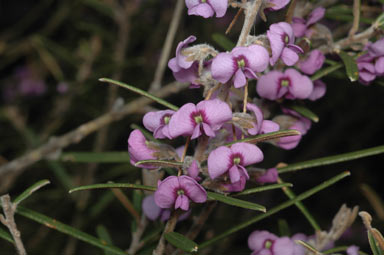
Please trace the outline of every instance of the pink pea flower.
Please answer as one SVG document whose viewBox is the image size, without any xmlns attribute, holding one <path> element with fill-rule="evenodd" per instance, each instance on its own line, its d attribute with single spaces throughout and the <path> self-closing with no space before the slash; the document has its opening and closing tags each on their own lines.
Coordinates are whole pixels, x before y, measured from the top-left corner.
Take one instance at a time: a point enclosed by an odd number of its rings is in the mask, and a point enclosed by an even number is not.
<svg viewBox="0 0 384 255">
<path fill-rule="evenodd" d="M 290 1 L 291 0 L 267 0 L 266 3 L 268 6 L 272 6 L 270 7 L 265 9 L 265 11 L 276 11 L 281 9 L 285 7 Z"/>
<path fill-rule="evenodd" d="M 180 82 L 189 82 L 195 85 L 197 85 L 195 81 L 198 79 L 197 73 L 198 71 L 198 63 L 195 61 L 188 61 L 187 56 L 182 55 L 182 50 L 188 46 L 188 44 L 194 42 L 196 39 L 196 37 L 191 35 L 186 39 L 178 44 L 177 48 L 176 49 L 176 54 L 175 58 L 170 59 L 168 63 L 168 67 L 171 69 L 176 80 Z"/>
<path fill-rule="evenodd" d="M 232 183 L 226 183 L 222 184 L 223 189 L 227 192 L 231 193 L 232 192 L 239 192 L 243 191 L 245 187 L 246 181 L 247 180 L 245 176 L 240 176 L 240 180 L 236 182 Z"/>
<path fill-rule="evenodd" d="M 212 77 L 216 80 L 222 83 L 227 83 L 233 76 L 233 80 L 235 88 L 239 88 L 245 86 L 246 82 L 246 78 L 255 79 L 257 78 L 256 72 L 262 72 L 268 67 L 269 55 L 266 49 L 259 45 L 252 45 L 247 47 L 237 47 L 233 49 L 230 53 L 220 53 L 213 59 L 211 69 L 212 73 Z"/>
<path fill-rule="evenodd" d="M 371 82 L 378 76 L 384 76 L 384 37 L 374 43 L 368 45 L 366 48 L 368 52 L 357 59 L 357 63 L 359 71 L 359 78 L 361 82 L 365 85 L 367 85 Z"/>
<path fill-rule="evenodd" d="M 257 177 L 256 182 L 261 183 L 259 184 L 272 183 L 276 183 L 278 179 L 278 172 L 276 168 L 271 168 L 267 170 L 266 171 L 263 175 Z"/>
<path fill-rule="evenodd" d="M 193 159 L 191 164 L 190 165 L 187 170 L 188 176 L 189 176 L 196 180 L 196 181 L 200 181 L 202 179 L 198 176 L 200 172 L 200 165 L 197 160 Z"/>
<path fill-rule="evenodd" d="M 159 207 L 155 202 L 155 200 L 154 195 L 149 195 L 144 198 L 142 204 L 142 208 L 143 212 L 147 218 L 153 221 L 159 219 L 162 221 L 167 221 L 170 217 L 171 213 L 171 209 L 164 209 Z M 188 211 L 180 215 L 178 219 L 179 222 L 188 218 L 191 212 L 191 210 Z"/>
<path fill-rule="evenodd" d="M 172 139 L 172 138 L 169 133 L 169 125 L 168 125 L 172 115 L 176 112 L 172 110 L 163 110 L 161 111 L 153 112 L 149 112 L 144 115 L 143 119 L 143 123 L 146 128 L 150 131 L 154 133 L 154 137 L 158 139 L 169 138 L 167 139 Z"/>
<path fill-rule="evenodd" d="M 270 64 L 273 65 L 277 62 L 280 57 L 284 63 L 288 66 L 294 65 L 299 59 L 298 53 L 303 53 L 303 50 L 298 46 L 294 44 L 295 38 L 292 28 L 290 24 L 285 22 L 280 22 L 275 24 L 272 24 L 267 32 L 267 36 L 269 40 L 271 47 L 272 52 L 272 56 L 270 60 Z"/>
<path fill-rule="evenodd" d="M 326 92 L 326 84 L 320 80 L 315 80 L 313 83 L 314 87 L 312 92 L 308 98 L 309 100 L 314 101 L 324 96 Z"/>
<path fill-rule="evenodd" d="M 278 131 L 280 126 L 276 123 L 272 121 L 268 120 L 264 120 L 264 117 L 262 112 L 260 108 L 254 104 L 248 102 L 247 106 L 247 110 L 251 111 L 252 112 L 254 117 L 255 117 L 254 128 L 248 129 L 248 133 L 251 135 L 263 134 Z"/>
<path fill-rule="evenodd" d="M 280 238 L 273 234 L 266 231 L 255 231 L 251 233 L 248 239 L 248 244 L 249 248 L 254 251 L 250 255 L 295 255 L 294 250 L 295 243 L 291 239 L 287 237 L 280 237 Z"/>
<path fill-rule="evenodd" d="M 271 100 L 275 100 L 284 97 L 287 99 L 304 99 L 308 98 L 311 94 L 313 90 L 313 84 L 311 80 L 306 76 L 301 74 L 294 69 L 287 69 L 284 73 L 279 71 L 271 71 L 264 75 L 259 78 L 256 89 L 258 94 L 262 97 Z"/>
<path fill-rule="evenodd" d="M 346 251 L 347 253 L 347 255 L 358 255 L 359 253 L 359 247 L 355 245 L 351 245 L 353 246 L 349 246 Z"/>
<path fill-rule="evenodd" d="M 304 18 L 293 17 L 292 22 L 292 26 L 294 34 L 297 37 L 301 37 L 305 36 L 309 38 L 311 37 L 312 32 L 313 31 L 309 28 L 323 18 L 325 13 L 325 8 L 321 7 L 319 7 L 315 9 L 308 15 L 308 20 L 302 19 Z"/>
<path fill-rule="evenodd" d="M 188 176 L 183 175 L 181 176 L 170 176 L 163 180 L 158 182 L 158 187 L 155 193 L 155 201 L 157 205 L 161 208 L 173 208 L 177 209 L 179 208 L 185 211 L 189 211 L 189 204 L 190 200 L 196 203 L 204 203 L 207 199 L 207 194 L 204 188 L 199 184 L 192 178 Z"/>
<path fill-rule="evenodd" d="M 157 159 L 154 155 L 157 151 L 151 148 L 146 144 L 148 143 L 145 138 L 141 131 L 137 129 L 134 129 L 130 134 L 128 140 L 128 149 L 130 156 L 130 161 L 132 165 L 134 165 L 139 161 L 144 160 Z M 156 169 L 157 167 L 149 165 L 139 165 L 138 167 L 150 169 Z"/>
<path fill-rule="evenodd" d="M 294 243 L 294 255 L 304 255 L 306 254 L 306 250 L 302 245 Z M 300 240 L 306 242 L 308 242 L 308 238 L 305 234 L 301 233 L 294 234 L 291 238 L 292 241 Z"/>
<path fill-rule="evenodd" d="M 317 50 L 312 50 L 309 54 L 309 56 L 304 60 L 300 60 L 298 64 L 298 66 L 303 73 L 310 75 L 314 74 L 315 72 L 321 68 L 325 60 L 325 58 L 324 54 L 320 51 L 316 49 Z"/>
<path fill-rule="evenodd" d="M 232 112 L 229 106 L 224 102 L 218 99 L 202 101 L 195 105 L 191 103 L 186 104 L 179 109 L 172 117 L 169 123 L 169 132 L 170 136 L 174 138 L 183 135 L 187 135 L 194 139 L 200 136 L 204 132 L 207 136 L 214 137 L 215 135 L 215 131 L 219 130 L 224 123 L 232 119 Z"/>
<path fill-rule="evenodd" d="M 194 15 L 201 16 L 205 18 L 207 18 L 212 17 L 216 12 L 216 17 L 219 18 L 224 16 L 227 10 L 228 4 L 228 0 L 185 0 L 186 5 L 188 9 L 188 15 Z"/>
<path fill-rule="evenodd" d="M 242 176 L 249 180 L 249 176 L 245 167 L 249 165 L 257 163 L 262 161 L 264 156 L 262 152 L 256 145 L 247 143 L 235 143 L 229 148 L 225 146 L 221 146 L 211 152 L 208 157 L 208 172 L 212 180 L 226 173 L 230 176 L 231 183 L 235 183 L 240 180 Z"/>
</svg>

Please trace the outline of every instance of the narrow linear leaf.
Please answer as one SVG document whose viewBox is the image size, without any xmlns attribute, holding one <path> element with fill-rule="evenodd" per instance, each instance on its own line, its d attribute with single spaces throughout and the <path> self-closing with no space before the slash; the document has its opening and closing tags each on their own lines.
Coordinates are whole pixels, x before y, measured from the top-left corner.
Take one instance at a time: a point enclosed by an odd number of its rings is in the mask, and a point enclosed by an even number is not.
<svg viewBox="0 0 384 255">
<path fill-rule="evenodd" d="M 138 94 L 146 97 L 168 108 L 172 110 L 177 111 L 179 108 L 176 106 L 170 103 L 147 92 L 138 88 L 131 86 L 122 82 L 113 80 L 108 78 L 102 78 L 98 80 L 102 82 L 106 82 L 114 84 L 127 89 Z"/>
<path fill-rule="evenodd" d="M 362 184 L 360 187 L 360 188 L 363 192 L 363 194 L 367 199 L 373 208 L 377 216 L 380 220 L 384 220 L 384 204 L 382 200 L 378 194 L 368 185 L 366 184 Z"/>
<path fill-rule="evenodd" d="M 312 81 L 318 80 L 319 79 L 339 69 L 344 65 L 340 63 L 336 63 L 338 64 L 332 65 L 330 66 L 322 69 L 315 73 L 311 78 Z"/>
<path fill-rule="evenodd" d="M 128 255 L 124 251 L 114 246 L 103 243 L 102 241 L 95 237 L 79 230 L 42 214 L 26 208 L 19 206 L 17 209 L 17 213 L 27 218 L 63 233 L 85 242 L 92 245 L 100 248 L 106 250 L 113 252 L 115 254 L 124 255 Z"/>
<path fill-rule="evenodd" d="M 223 35 L 218 33 L 214 33 L 212 36 L 213 41 L 214 41 L 222 48 L 227 51 L 231 51 L 235 46 L 235 43 L 234 43 L 227 38 L 227 37 Z"/>
<path fill-rule="evenodd" d="M 183 235 L 179 233 L 175 232 L 169 232 L 164 235 L 165 239 L 174 246 L 186 252 L 197 252 L 198 250 L 198 245 L 193 241 L 189 239 Z"/>
<path fill-rule="evenodd" d="M 219 201 L 230 205 L 253 210 L 261 211 L 265 213 L 266 212 L 266 208 L 264 206 L 235 198 L 226 196 L 221 194 L 211 192 L 207 192 L 208 198 L 210 199 Z"/>
<path fill-rule="evenodd" d="M 98 236 L 101 241 L 102 242 L 106 244 L 112 245 L 113 243 L 111 238 L 109 234 L 107 229 L 102 225 L 98 225 L 96 228 L 96 231 Z M 105 255 L 110 255 L 115 254 L 107 250 L 105 250 Z"/>
<path fill-rule="evenodd" d="M 247 195 L 259 192 L 261 192 L 269 190 L 278 189 L 284 187 L 291 187 L 294 185 L 290 183 L 278 183 L 280 184 L 275 184 L 267 185 L 250 189 L 245 190 L 241 192 L 232 195 L 234 196 Z"/>
<path fill-rule="evenodd" d="M 345 66 L 347 75 L 351 82 L 353 82 L 355 81 L 359 78 L 359 74 L 357 64 L 354 58 L 343 51 L 340 51 L 339 55 L 341 58 Z"/>
<path fill-rule="evenodd" d="M 375 23 L 377 27 L 383 28 L 384 24 L 384 13 L 383 13 L 376 19 Z M 381 0 L 381 1 L 384 5 L 384 1 Z"/>
<path fill-rule="evenodd" d="M 119 188 L 123 188 L 138 189 L 142 190 L 155 191 L 156 189 L 155 187 L 142 185 L 137 184 L 121 183 L 109 183 L 105 184 L 96 184 L 84 186 L 81 186 L 70 190 L 69 193 L 72 193 L 78 191 L 94 189 L 100 189 Z"/>
<path fill-rule="evenodd" d="M 50 181 L 48 180 L 42 180 L 37 182 L 25 190 L 23 193 L 16 197 L 14 201 L 12 202 L 16 205 L 20 204 L 22 201 L 26 199 L 35 192 L 35 191 L 48 184 L 50 184 Z"/>
<path fill-rule="evenodd" d="M 294 106 L 290 106 L 289 108 L 297 112 L 304 117 L 305 117 L 316 123 L 319 121 L 319 117 L 309 109 L 307 107 L 299 105 L 292 105 Z"/>
<path fill-rule="evenodd" d="M 306 248 L 306 249 L 314 254 L 319 255 L 323 254 L 321 253 L 314 247 L 310 244 L 301 240 L 296 240 L 295 242 L 300 245 L 301 245 Z"/>
<path fill-rule="evenodd" d="M 375 155 L 379 154 L 384 153 L 384 145 L 375 147 L 356 151 L 337 155 L 333 156 L 324 157 L 316 159 L 301 162 L 287 165 L 287 166 L 278 168 L 278 173 L 284 173 L 294 171 L 311 168 L 319 166 L 323 166 L 356 159 Z"/>
<path fill-rule="evenodd" d="M 68 162 L 83 163 L 128 163 L 130 162 L 130 158 L 128 152 L 124 151 L 120 151 L 122 152 L 70 152 L 62 153 L 62 154 L 59 158 L 59 160 Z"/>
<path fill-rule="evenodd" d="M 226 146 L 229 146 L 236 143 L 243 142 L 252 143 L 265 142 L 263 141 L 271 140 L 283 137 L 290 136 L 300 135 L 300 132 L 296 130 L 292 129 L 293 130 L 283 130 L 254 136 L 239 140 L 231 142 L 226 144 Z"/>
<path fill-rule="evenodd" d="M 140 161 L 139 160 L 136 164 L 135 162 L 135 166 L 143 165 L 144 164 L 148 164 L 160 167 L 172 167 L 177 168 L 182 166 L 183 164 L 183 162 L 174 161 L 156 160 L 144 160 Z"/>
<path fill-rule="evenodd" d="M 301 201 L 332 185 L 350 175 L 350 172 L 346 171 L 326 181 L 321 184 L 316 186 L 309 190 L 298 195 L 295 199 L 289 200 L 279 205 L 268 210 L 266 213 L 258 215 L 254 217 L 227 230 L 211 239 L 200 244 L 199 247 L 201 249 L 206 247 L 228 236 L 249 226 L 280 211 L 290 206 L 295 204 L 297 201 Z"/>
<path fill-rule="evenodd" d="M 290 229 L 288 223 L 285 219 L 279 219 L 278 222 L 278 227 L 280 236 L 291 236 Z"/>
<path fill-rule="evenodd" d="M 373 255 L 381 255 L 380 250 L 380 249 L 377 244 L 375 239 L 373 237 L 372 233 L 369 231 L 367 231 L 368 235 L 368 238 L 371 250 L 372 250 Z"/>
<path fill-rule="evenodd" d="M 1 238 L 11 243 L 14 243 L 14 241 L 11 236 L 7 231 L 0 227 L 0 238 Z"/>
</svg>

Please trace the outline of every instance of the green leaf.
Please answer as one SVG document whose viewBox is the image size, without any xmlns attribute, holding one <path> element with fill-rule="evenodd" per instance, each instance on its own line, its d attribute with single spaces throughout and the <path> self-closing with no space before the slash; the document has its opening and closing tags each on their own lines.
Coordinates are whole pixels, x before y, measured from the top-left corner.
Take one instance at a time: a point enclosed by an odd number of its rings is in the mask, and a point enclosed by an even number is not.
<svg viewBox="0 0 384 255">
<path fill-rule="evenodd" d="M 241 142 L 254 143 L 262 142 L 279 138 L 289 136 L 293 136 L 302 134 L 298 131 L 293 129 L 291 130 L 284 130 L 273 132 L 268 133 L 254 136 L 239 140 L 231 142 L 226 144 L 226 146 L 229 146 L 233 144 Z"/>
<path fill-rule="evenodd" d="M 339 69 L 343 66 L 341 63 L 336 63 L 338 64 L 332 65 L 330 66 L 322 69 L 315 73 L 311 78 L 312 81 L 318 80 L 319 79 Z"/>
<path fill-rule="evenodd" d="M 278 224 L 279 232 L 280 236 L 291 236 L 290 231 L 289 225 L 288 224 L 286 220 L 284 219 L 278 219 Z"/>
<path fill-rule="evenodd" d="M 73 192 L 85 190 L 96 189 L 123 188 L 137 189 L 144 190 L 152 191 L 156 191 L 156 188 L 151 186 L 139 185 L 139 184 L 119 183 L 109 183 L 105 184 L 97 184 L 82 186 L 75 188 L 70 190 L 69 193 L 73 193 Z"/>
<path fill-rule="evenodd" d="M 227 230 L 211 239 L 200 244 L 199 247 L 201 249 L 206 247 L 228 236 L 249 226 L 280 211 L 290 206 L 295 204 L 296 202 L 301 201 L 332 185 L 350 175 L 350 172 L 346 171 L 326 181 L 299 195 L 295 198 L 287 201 L 281 204 L 270 209 L 264 214 L 260 214 L 254 217 Z"/>
<path fill-rule="evenodd" d="M 377 27 L 383 28 L 384 26 L 384 13 L 383 13 L 376 19 L 375 23 Z M 384 5 L 384 0 L 382 0 L 381 1 Z"/>
<path fill-rule="evenodd" d="M 50 181 L 48 180 L 42 180 L 40 181 L 39 181 L 28 188 L 21 194 L 17 197 L 16 196 L 15 200 L 12 202 L 16 205 L 20 204 L 22 201 L 26 199 L 35 192 L 35 191 L 48 184 L 50 184 Z"/>
<path fill-rule="evenodd" d="M 174 161 L 156 160 L 144 160 L 140 161 L 139 160 L 136 164 L 135 162 L 135 166 L 143 165 L 144 164 L 148 164 L 160 167 L 171 167 L 178 168 L 182 166 L 183 166 L 183 162 Z"/>
<path fill-rule="evenodd" d="M 213 41 L 214 41 L 222 48 L 227 51 L 231 51 L 235 46 L 235 43 L 234 43 L 227 38 L 227 37 L 223 35 L 218 33 L 214 33 L 212 36 Z"/>
<path fill-rule="evenodd" d="M 85 163 L 129 163 L 130 159 L 129 155 L 127 151 L 124 151 L 120 152 L 72 152 L 62 153 L 62 154 L 59 158 L 59 160 L 68 162 Z"/>
<path fill-rule="evenodd" d="M 324 157 L 316 159 L 290 164 L 284 167 L 278 168 L 278 173 L 284 173 L 294 171 L 311 168 L 319 166 L 323 166 L 356 159 L 375 155 L 378 154 L 384 153 L 384 145 L 380 146 L 374 147 L 373 148 L 365 149 L 347 153 L 337 155 L 333 156 Z"/>
<path fill-rule="evenodd" d="M 106 244 L 112 245 L 113 243 L 111 238 L 106 228 L 102 225 L 98 225 L 96 228 L 96 231 L 98 236 L 101 241 L 102 242 Z M 105 250 L 105 255 L 110 255 L 115 254 L 107 250 Z"/>
<path fill-rule="evenodd" d="M 345 66 L 347 75 L 351 82 L 352 82 L 356 81 L 359 77 L 359 74 L 357 64 L 354 58 L 345 52 L 344 51 L 340 51 L 339 55 L 341 58 Z"/>
<path fill-rule="evenodd" d="M 99 81 L 104 82 L 106 82 L 114 84 L 127 89 L 138 94 L 146 97 L 170 109 L 176 111 L 179 109 L 178 107 L 170 103 L 147 92 L 138 88 L 132 86 L 119 81 L 117 81 L 107 78 L 100 78 Z"/>
<path fill-rule="evenodd" d="M 241 192 L 233 194 L 233 196 L 247 195 L 252 194 L 259 192 L 261 192 L 269 190 L 278 189 L 284 187 L 291 187 L 294 185 L 290 183 L 278 183 L 280 184 L 275 184 L 267 185 L 250 189 L 245 190 Z"/>
<path fill-rule="evenodd" d="M 34 221 L 68 235 L 104 250 L 107 250 L 114 253 L 114 254 L 127 255 L 124 251 L 114 246 L 106 244 L 97 238 L 70 226 L 32 210 L 19 206 L 17 209 L 17 214 L 19 214 Z"/>
<path fill-rule="evenodd" d="M 309 109 L 307 107 L 299 105 L 293 105 L 288 107 L 289 108 L 297 112 L 304 117 L 305 117 L 316 123 L 319 121 L 319 117 Z"/>
<path fill-rule="evenodd" d="M 0 238 L 1 238 L 11 243 L 14 243 L 14 241 L 9 233 L 2 228 L 0 226 Z"/>
<path fill-rule="evenodd" d="M 197 252 L 198 250 L 198 245 L 193 241 L 189 239 L 183 235 L 179 233 L 175 232 L 169 232 L 164 235 L 165 239 L 174 246 L 184 251 L 189 252 Z"/>
<path fill-rule="evenodd" d="M 378 245 L 371 232 L 369 231 L 367 231 L 368 235 L 368 238 L 371 250 L 372 250 L 373 255 L 383 255 L 380 253 L 380 249 Z"/>
<path fill-rule="evenodd" d="M 221 194 L 211 192 L 207 192 L 207 195 L 209 199 L 216 200 L 230 205 L 239 207 L 247 209 L 255 210 L 259 211 L 266 212 L 266 208 L 264 206 L 235 198 L 226 196 Z"/>
</svg>

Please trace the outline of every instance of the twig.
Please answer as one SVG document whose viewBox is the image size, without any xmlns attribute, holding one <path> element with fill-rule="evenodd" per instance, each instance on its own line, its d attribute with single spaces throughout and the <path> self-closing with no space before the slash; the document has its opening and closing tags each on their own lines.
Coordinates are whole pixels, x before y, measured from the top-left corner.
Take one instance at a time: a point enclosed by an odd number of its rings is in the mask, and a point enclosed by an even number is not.
<svg viewBox="0 0 384 255">
<path fill-rule="evenodd" d="M 80 142 L 84 138 L 90 134 L 100 129 L 100 128 L 113 122 L 121 119 L 125 116 L 134 112 L 151 103 L 152 101 L 146 98 L 142 97 L 127 104 L 121 108 L 113 110 L 93 120 L 88 122 L 69 132 L 59 137 L 53 138 L 45 144 L 19 157 L 0 167 L 0 175 L 10 172 L 20 171 L 32 164 L 40 160 L 48 157 L 60 152 L 61 149 L 66 147 L 71 144 Z M 178 82 L 173 82 L 162 88 L 161 90 L 154 92 L 154 96 L 162 98 L 174 93 L 176 93 L 187 87 L 187 84 L 182 84 Z"/>
<path fill-rule="evenodd" d="M 241 8 L 241 10 L 240 8 L 233 19 L 225 32 L 225 34 L 228 34 L 231 30 L 234 25 L 238 19 L 240 15 L 243 11 L 244 9 Z"/>
<path fill-rule="evenodd" d="M 165 247 L 165 234 L 173 231 L 176 225 L 178 217 L 178 212 L 176 211 L 175 210 L 172 214 L 171 218 L 167 221 L 166 225 L 160 239 L 156 248 L 153 252 L 152 255 L 161 255 L 164 253 Z"/>
<path fill-rule="evenodd" d="M 263 2 L 263 0 L 254 0 L 254 1 L 250 7 L 248 2 L 247 4 L 248 4 L 245 11 L 245 18 L 243 26 L 237 43 L 237 46 L 244 46 L 246 42 L 248 36 L 251 30 L 256 18 L 261 5 Z"/>
<path fill-rule="evenodd" d="M 129 248 L 127 251 L 128 254 L 134 254 L 141 248 L 143 244 L 140 240 L 144 232 L 148 222 L 146 217 L 145 214 L 142 214 L 141 218 L 140 223 L 137 228 L 136 232 L 134 232 L 132 236 L 132 240 Z"/>
<path fill-rule="evenodd" d="M 21 235 L 17 228 L 14 218 L 14 215 L 16 211 L 17 205 L 12 203 L 9 195 L 7 194 L 0 197 L 4 213 L 4 215 L 0 214 L 0 222 L 6 226 L 9 230 L 15 242 L 15 247 L 19 255 L 25 255 L 27 254 L 22 241 L 21 239 Z"/>
<path fill-rule="evenodd" d="M 177 2 L 173 15 L 169 29 L 167 33 L 165 42 L 164 43 L 159 62 L 156 69 L 154 79 L 150 86 L 150 87 L 149 91 L 152 92 L 160 89 L 162 80 L 166 67 L 166 66 L 170 53 L 177 29 L 179 25 L 182 16 L 182 12 L 184 8 L 184 0 L 177 0 Z"/>
<path fill-rule="evenodd" d="M 292 0 L 287 11 L 286 16 L 286 22 L 291 24 L 292 20 L 296 6 L 297 0 Z"/>
<path fill-rule="evenodd" d="M 360 16 L 360 7 L 361 3 L 360 0 L 354 0 L 353 7 L 353 24 L 349 32 L 349 37 L 353 37 L 358 30 L 359 26 Z"/>
<path fill-rule="evenodd" d="M 140 216 L 138 212 L 137 212 L 132 204 L 121 190 L 122 189 L 114 188 L 113 187 L 112 191 L 116 197 L 121 203 L 129 212 L 134 218 L 138 226 L 139 226 L 140 222 Z"/>
</svg>

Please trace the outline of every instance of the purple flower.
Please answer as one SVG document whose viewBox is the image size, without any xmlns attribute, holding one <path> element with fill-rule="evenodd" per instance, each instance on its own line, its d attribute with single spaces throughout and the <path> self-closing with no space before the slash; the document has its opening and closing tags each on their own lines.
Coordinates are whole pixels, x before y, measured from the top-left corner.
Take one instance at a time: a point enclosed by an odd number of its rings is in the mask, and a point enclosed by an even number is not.
<svg viewBox="0 0 384 255">
<path fill-rule="evenodd" d="M 312 92 L 308 98 L 309 100 L 314 101 L 324 96 L 326 92 L 326 84 L 320 80 L 315 80 L 313 83 L 314 87 Z"/>
<path fill-rule="evenodd" d="M 232 183 L 223 183 L 222 185 L 223 189 L 227 192 L 240 192 L 244 190 L 246 182 L 246 178 L 245 176 L 241 176 L 239 181 Z"/>
<path fill-rule="evenodd" d="M 298 64 L 299 67 L 302 72 L 306 74 L 311 75 L 321 68 L 324 62 L 325 58 L 324 54 L 320 51 L 316 49 L 317 50 L 312 50 L 309 54 L 309 56 L 304 60 L 300 60 Z"/>
<path fill-rule="evenodd" d="M 276 183 L 278 179 L 278 172 L 276 168 L 271 168 L 267 170 L 266 171 L 263 175 L 257 177 L 256 182 L 261 183 L 259 184 L 272 183 Z"/>
<path fill-rule="evenodd" d="M 277 71 L 271 71 L 264 75 L 259 78 L 256 89 L 258 94 L 262 97 L 271 100 L 275 100 L 284 97 L 287 99 L 304 99 L 308 98 L 311 94 L 313 90 L 313 84 L 311 80 L 306 76 L 301 74 L 294 69 L 287 69 L 284 73 Z"/>
<path fill-rule="evenodd" d="M 249 176 L 245 168 L 246 166 L 260 162 L 263 160 L 263 153 L 256 145 L 247 143 L 235 143 L 229 148 L 225 146 L 221 146 L 214 150 L 209 154 L 208 161 L 208 172 L 212 180 L 228 172 L 228 174 L 232 183 L 238 182 L 243 175 L 247 179 L 249 179 Z"/>
<path fill-rule="evenodd" d="M 267 0 L 266 3 L 266 4 L 271 7 L 264 9 L 267 11 L 276 11 L 281 9 L 285 7 L 290 1 L 291 0 Z"/>
<path fill-rule="evenodd" d="M 160 219 L 161 221 L 165 221 L 169 219 L 171 214 L 171 210 L 169 209 L 164 209 L 159 207 L 155 202 L 155 200 L 154 195 L 150 195 L 145 197 L 142 203 L 142 210 L 146 217 L 153 221 Z M 178 221 L 180 221 L 184 220 L 190 216 L 191 210 L 187 211 L 179 216 Z"/>
<path fill-rule="evenodd" d="M 196 203 L 204 203 L 207 199 L 207 194 L 203 187 L 199 184 L 192 178 L 188 176 L 183 175 L 181 176 L 170 176 L 163 180 L 158 182 L 158 187 L 155 193 L 155 201 L 157 205 L 161 208 L 170 208 L 174 207 L 176 209 L 180 208 L 185 211 L 189 211 L 189 204 L 190 200 Z"/>
<path fill-rule="evenodd" d="M 368 85 L 372 81 L 378 76 L 384 76 L 384 38 L 383 38 L 371 44 L 366 47 L 368 52 L 357 59 L 357 63 L 359 71 L 359 79 L 363 84 Z"/>
<path fill-rule="evenodd" d="M 183 135 L 190 135 L 193 140 L 198 137 L 204 132 L 207 136 L 214 137 L 217 130 L 221 128 L 224 123 L 232 119 L 232 112 L 229 106 L 224 102 L 218 99 L 213 99 L 199 102 L 196 106 L 192 103 L 186 104 L 179 109 L 172 117 L 169 123 L 169 132 L 170 136 L 174 138 Z"/>
<path fill-rule="evenodd" d="M 294 248 L 294 255 L 304 255 L 306 254 L 306 250 L 302 245 L 298 244 L 295 243 Z M 308 238 L 305 234 L 301 233 L 294 234 L 291 238 L 292 241 L 300 240 L 306 242 L 308 242 Z"/>
<path fill-rule="evenodd" d="M 34 70 L 28 67 L 19 67 L 15 72 L 15 77 L 18 81 L 18 90 L 21 95 L 28 96 L 39 96 L 45 93 L 47 88 L 46 87 L 46 83 L 38 77 L 38 76 L 34 71 Z"/>
<path fill-rule="evenodd" d="M 273 234 L 266 231 L 255 231 L 251 233 L 248 239 L 248 244 L 249 248 L 253 251 L 251 255 L 295 255 L 294 250 L 295 243 L 291 239 L 287 237 L 280 237 L 280 238 Z"/>
<path fill-rule="evenodd" d="M 271 47 L 272 53 L 272 57 L 270 60 L 270 64 L 273 65 L 277 62 L 280 57 L 286 65 L 291 66 L 295 64 L 299 59 L 298 53 L 303 53 L 303 50 L 298 46 L 293 43 L 295 39 L 291 25 L 285 22 L 280 22 L 275 24 L 272 24 L 267 32 L 267 36 L 269 40 Z"/>
<path fill-rule="evenodd" d="M 237 47 L 233 49 L 230 53 L 220 53 L 213 59 L 211 69 L 212 73 L 212 77 L 216 80 L 222 83 L 227 83 L 233 76 L 233 80 L 235 88 L 239 88 L 245 86 L 246 82 L 246 78 L 255 79 L 257 78 L 256 72 L 261 72 L 265 70 L 268 66 L 269 56 L 267 50 L 263 47 L 259 45 L 252 45 L 247 47 Z"/>
<path fill-rule="evenodd" d="M 137 129 L 134 129 L 130 134 L 128 140 L 128 149 L 130 156 L 130 161 L 132 165 L 134 165 L 139 161 L 143 160 L 156 159 L 155 155 L 153 154 L 157 151 L 153 149 L 148 147 L 147 143 L 148 143 L 145 138 L 141 131 Z M 139 165 L 138 167 L 146 168 L 151 169 L 156 169 L 157 167 L 149 165 Z"/>
<path fill-rule="evenodd" d="M 254 104 L 248 103 L 247 106 L 247 110 L 251 111 L 252 112 L 254 117 L 255 117 L 254 128 L 248 129 L 248 133 L 251 135 L 254 135 L 267 133 L 274 132 L 279 130 L 279 125 L 276 123 L 272 121 L 268 120 L 264 120 L 263 114 L 260 108 Z"/>
<path fill-rule="evenodd" d="M 196 39 L 196 37 L 191 35 L 186 39 L 178 44 L 177 48 L 176 49 L 176 54 L 175 58 L 170 59 L 168 63 L 168 67 L 171 69 L 176 80 L 180 82 L 189 82 L 196 85 L 196 82 L 195 82 L 198 78 L 197 74 L 198 70 L 198 63 L 195 61 L 188 61 L 187 56 L 182 55 L 182 50 L 188 46 L 188 44 L 194 42 Z"/>
<path fill-rule="evenodd" d="M 168 125 L 172 115 L 176 112 L 172 110 L 161 110 L 163 111 L 151 112 L 146 113 L 143 118 L 143 123 L 146 128 L 150 131 L 154 133 L 154 137 L 158 139 L 168 138 L 171 139 L 173 138 L 169 135 L 169 125 Z"/>
<path fill-rule="evenodd" d="M 319 7 L 315 9 L 308 15 L 308 18 L 306 22 L 303 18 L 293 17 L 292 22 L 292 26 L 294 34 L 297 37 L 302 37 L 304 36 L 311 37 L 312 31 L 309 26 L 311 26 L 317 22 L 322 19 L 325 13 L 325 9 L 323 7 Z"/>
<path fill-rule="evenodd" d="M 347 253 L 347 255 L 359 255 L 359 247 L 355 245 L 351 245 L 353 246 L 349 246 L 346 251 Z"/>
<path fill-rule="evenodd" d="M 219 18 L 224 16 L 226 12 L 228 5 L 228 0 L 185 0 L 186 5 L 188 9 L 188 15 L 194 15 L 201 16 L 205 18 L 207 18 L 212 17 L 216 12 L 216 17 Z"/>
</svg>

